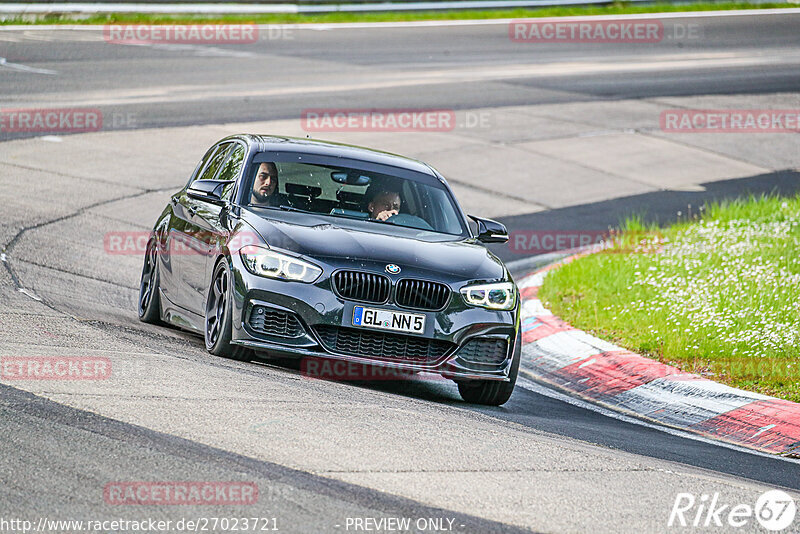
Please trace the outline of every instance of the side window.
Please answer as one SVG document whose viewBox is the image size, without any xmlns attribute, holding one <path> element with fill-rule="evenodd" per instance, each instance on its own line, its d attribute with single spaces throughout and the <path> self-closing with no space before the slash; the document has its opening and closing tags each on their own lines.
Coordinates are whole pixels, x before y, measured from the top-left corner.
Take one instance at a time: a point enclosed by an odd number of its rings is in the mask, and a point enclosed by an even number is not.
<svg viewBox="0 0 800 534">
<path fill-rule="evenodd" d="M 232 201 L 233 192 L 235 188 L 237 178 L 238 178 L 244 163 L 244 158 L 246 151 L 245 147 L 236 143 L 229 156 L 217 177 L 218 179 L 232 182 L 224 186 L 222 194 L 222 198 L 228 201 Z"/>
<path fill-rule="evenodd" d="M 245 153 L 245 148 L 241 145 L 237 143 L 234 148 L 229 157 L 223 166 L 217 179 L 220 180 L 236 180 L 243 166 Z"/>
<path fill-rule="evenodd" d="M 214 179 L 217 173 L 225 159 L 232 145 L 231 143 L 227 143 L 220 146 L 211 158 L 202 173 L 199 179 Z"/>
<path fill-rule="evenodd" d="M 190 178 L 188 183 L 191 184 L 194 180 L 198 179 L 200 171 L 201 171 L 212 156 L 216 151 L 216 147 L 213 147 L 207 151 L 198 164 L 192 174 Z"/>
</svg>

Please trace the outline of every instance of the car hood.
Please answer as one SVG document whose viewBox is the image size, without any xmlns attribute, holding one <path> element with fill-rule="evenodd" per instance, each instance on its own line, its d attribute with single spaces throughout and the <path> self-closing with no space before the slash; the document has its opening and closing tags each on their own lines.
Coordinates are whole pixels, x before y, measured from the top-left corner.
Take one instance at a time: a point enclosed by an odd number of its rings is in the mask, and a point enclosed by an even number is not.
<svg viewBox="0 0 800 534">
<path fill-rule="evenodd" d="M 270 247 L 285 250 L 300 255 L 323 260 L 362 260 L 396 264 L 416 270 L 433 271 L 466 280 L 496 280 L 506 277 L 506 270 L 501 261 L 484 247 L 473 239 L 458 238 L 446 241 L 405 236 L 396 234 L 410 231 L 396 227 L 380 225 L 376 230 L 359 228 L 366 224 L 359 221 L 340 220 L 304 215 L 306 221 L 302 224 L 276 219 L 266 219 L 244 209 L 242 218 L 254 228 Z"/>
</svg>

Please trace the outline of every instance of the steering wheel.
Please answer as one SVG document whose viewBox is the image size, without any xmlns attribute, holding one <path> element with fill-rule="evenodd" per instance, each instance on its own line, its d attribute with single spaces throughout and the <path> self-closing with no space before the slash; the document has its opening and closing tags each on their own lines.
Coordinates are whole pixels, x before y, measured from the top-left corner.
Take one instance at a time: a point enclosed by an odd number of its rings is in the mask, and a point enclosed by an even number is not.
<svg viewBox="0 0 800 534">
<path fill-rule="evenodd" d="M 402 226 L 410 227 L 420 229 L 433 231 L 433 227 L 426 221 L 420 217 L 404 213 L 398 213 L 386 219 L 386 222 L 388 222 Z"/>
</svg>

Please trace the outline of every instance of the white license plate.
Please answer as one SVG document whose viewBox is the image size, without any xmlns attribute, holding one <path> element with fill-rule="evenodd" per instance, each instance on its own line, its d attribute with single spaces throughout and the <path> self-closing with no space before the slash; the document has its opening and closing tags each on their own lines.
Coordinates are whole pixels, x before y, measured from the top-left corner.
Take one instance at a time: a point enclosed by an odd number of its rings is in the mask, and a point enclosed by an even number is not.
<svg viewBox="0 0 800 534">
<path fill-rule="evenodd" d="M 424 333 L 425 319 L 425 315 L 402 312 L 384 309 L 368 308 L 361 306 L 354 307 L 352 324 L 355 326 L 419 334 Z"/>
</svg>

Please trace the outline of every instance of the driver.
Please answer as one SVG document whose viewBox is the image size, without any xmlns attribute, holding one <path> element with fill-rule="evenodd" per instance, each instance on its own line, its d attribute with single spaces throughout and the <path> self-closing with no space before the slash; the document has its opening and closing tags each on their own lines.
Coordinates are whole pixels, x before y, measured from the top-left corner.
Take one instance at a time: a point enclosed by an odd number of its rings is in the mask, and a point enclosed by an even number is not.
<svg viewBox="0 0 800 534">
<path fill-rule="evenodd" d="M 398 214 L 401 206 L 401 198 L 398 190 L 385 187 L 381 187 L 367 193 L 367 210 L 371 219 L 385 221 L 389 218 Z"/>
<path fill-rule="evenodd" d="M 278 200 L 277 192 L 279 183 L 277 167 L 274 162 L 266 162 L 260 164 L 254 180 L 251 198 L 251 205 L 260 206 L 273 206 Z"/>
</svg>

